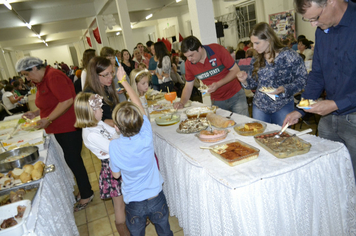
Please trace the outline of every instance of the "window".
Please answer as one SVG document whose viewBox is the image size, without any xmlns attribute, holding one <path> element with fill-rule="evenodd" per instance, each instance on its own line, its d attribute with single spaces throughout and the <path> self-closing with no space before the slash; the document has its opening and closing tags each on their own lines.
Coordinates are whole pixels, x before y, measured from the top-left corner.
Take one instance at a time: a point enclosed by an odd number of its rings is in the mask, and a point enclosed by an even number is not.
<svg viewBox="0 0 356 236">
<path fill-rule="evenodd" d="M 250 2 L 248 3 L 240 6 L 236 6 L 236 12 L 237 18 L 236 16 L 237 25 L 237 29 L 238 35 L 240 39 L 242 38 L 249 37 L 249 33 L 256 24 L 256 17 L 255 4 L 254 2 Z"/>
</svg>

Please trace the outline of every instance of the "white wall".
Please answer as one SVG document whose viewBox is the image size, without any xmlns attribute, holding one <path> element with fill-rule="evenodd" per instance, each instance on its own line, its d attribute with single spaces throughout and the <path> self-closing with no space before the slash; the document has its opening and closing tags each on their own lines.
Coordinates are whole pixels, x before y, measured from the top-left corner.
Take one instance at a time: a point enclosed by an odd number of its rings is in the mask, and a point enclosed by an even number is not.
<svg viewBox="0 0 356 236">
<path fill-rule="evenodd" d="M 46 58 L 48 64 L 53 65 L 55 61 L 62 62 L 62 61 L 68 65 L 73 65 L 73 61 L 71 57 L 70 51 L 68 45 L 63 45 L 65 46 L 52 47 L 36 50 L 32 50 L 29 52 L 31 56 L 40 58 L 44 61 Z"/>
</svg>

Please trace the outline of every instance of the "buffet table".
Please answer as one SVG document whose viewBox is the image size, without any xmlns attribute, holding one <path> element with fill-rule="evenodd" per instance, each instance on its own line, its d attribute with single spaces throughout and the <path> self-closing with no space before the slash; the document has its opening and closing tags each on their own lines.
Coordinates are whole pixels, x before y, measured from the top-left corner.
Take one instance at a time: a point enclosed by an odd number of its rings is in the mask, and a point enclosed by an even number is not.
<svg viewBox="0 0 356 236">
<path fill-rule="evenodd" d="M 40 151 L 40 158 L 46 165 L 53 164 L 55 165 L 55 171 L 47 174 L 42 180 L 36 196 L 32 204 L 32 209 L 26 224 L 28 231 L 28 235 L 46 236 L 55 235 L 61 236 L 64 235 L 79 235 L 79 233 L 74 219 L 73 208 L 75 201 L 73 193 L 75 184 L 73 175 L 66 163 L 64 159 L 63 153 L 61 148 L 52 134 L 47 137 L 48 146 L 47 146 L 46 150 Z"/>
<path fill-rule="evenodd" d="M 282 159 L 278 159 L 258 145 L 251 136 L 240 136 L 231 127 L 227 138 L 221 142 L 237 139 L 260 149 L 259 158 L 232 168 L 212 155 L 209 150 L 198 148 L 202 146 L 209 146 L 213 144 L 200 142 L 193 134 L 180 134 L 176 132 L 179 124 L 168 126 L 159 126 L 152 122 L 155 151 L 159 160 L 160 171 L 165 181 L 163 188 L 172 215 L 176 216 L 185 233 L 191 236 L 198 235 L 247 235 L 252 236 L 271 235 L 356 235 L 356 194 L 355 181 L 349 153 L 343 144 L 326 140 L 312 135 L 305 135 L 301 138 L 312 144 L 311 150 L 306 154 Z M 235 114 L 231 118 L 238 123 L 250 122 L 251 118 Z M 264 132 L 280 130 L 280 126 L 269 124 Z M 230 112 L 218 109 L 216 113 L 226 117 Z M 193 102 L 192 106 L 199 106 L 203 104 Z M 186 115 L 180 111 L 182 121 Z M 296 133 L 296 131 L 289 129 L 288 133 Z"/>
<path fill-rule="evenodd" d="M 39 183 L 39 187 L 31 205 L 31 211 L 24 226 L 24 235 L 32 236 L 79 235 L 79 233 L 74 219 L 73 208 L 75 201 L 73 192 L 75 183 L 73 174 L 67 165 L 64 158 L 62 150 L 52 133 L 52 135 L 45 136 L 45 142 L 37 145 L 39 148 L 39 157 L 38 161 L 42 161 L 46 165 L 55 165 L 55 170 L 44 175 L 41 179 L 32 183 Z M 10 126 L 17 131 L 17 125 L 15 129 L 13 124 L 18 124 L 18 119 L 20 119 L 21 115 L 8 116 L 5 121 L 0 122 L 0 128 L 8 128 Z M 25 136 L 41 133 L 41 131 L 36 131 L 32 132 L 28 131 L 20 131 L 24 133 L 19 134 L 23 143 L 27 143 Z"/>
</svg>

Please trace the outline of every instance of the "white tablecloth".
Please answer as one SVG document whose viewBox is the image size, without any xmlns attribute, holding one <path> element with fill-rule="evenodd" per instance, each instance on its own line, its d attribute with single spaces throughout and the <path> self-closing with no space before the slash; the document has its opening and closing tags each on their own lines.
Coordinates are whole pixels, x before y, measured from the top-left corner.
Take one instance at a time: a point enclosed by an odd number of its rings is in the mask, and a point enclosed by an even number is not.
<svg viewBox="0 0 356 236">
<path fill-rule="evenodd" d="M 192 134 L 176 134 L 178 124 L 171 126 L 158 126 L 153 122 L 155 151 L 159 159 L 160 169 L 165 181 L 163 189 L 169 205 L 171 214 L 177 216 L 185 234 L 192 235 L 269 235 L 356 235 L 356 193 L 355 182 L 349 154 L 344 145 L 309 135 L 301 137 L 312 144 L 310 152 L 306 154 L 284 159 L 278 159 L 258 145 L 252 137 L 246 137 L 236 134 L 232 128 L 226 140 L 233 139 L 239 139 L 260 149 L 260 154 L 257 159 L 241 165 L 230 167 L 215 157 L 207 150 L 199 149 L 199 146 L 207 146 L 212 145 L 201 142 Z M 234 114 L 233 118 L 238 124 L 250 120 L 250 118 Z M 280 126 L 268 124 L 266 131 L 279 130 Z M 218 108 L 217 114 L 225 116 L 230 113 Z M 296 131 L 287 130 L 292 133 Z"/>
<path fill-rule="evenodd" d="M 41 182 L 40 188 L 37 193 L 36 197 L 32 203 L 32 209 L 26 224 L 29 234 L 27 235 L 48 236 L 79 235 L 79 233 L 75 221 L 73 211 L 73 205 L 75 202 L 73 193 L 75 184 L 73 175 L 66 163 L 64 159 L 63 153 L 61 148 L 55 139 L 53 135 L 49 135 L 48 140 L 48 148 L 45 150 L 40 152 L 40 160 L 43 160 L 47 165 L 54 164 L 55 166 L 55 171 L 46 175 Z"/>
</svg>

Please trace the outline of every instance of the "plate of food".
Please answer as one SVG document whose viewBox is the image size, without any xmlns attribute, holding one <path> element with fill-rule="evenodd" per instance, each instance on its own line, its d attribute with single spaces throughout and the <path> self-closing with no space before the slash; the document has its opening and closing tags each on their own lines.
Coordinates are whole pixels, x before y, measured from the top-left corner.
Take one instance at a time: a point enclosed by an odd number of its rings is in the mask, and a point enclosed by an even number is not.
<svg viewBox="0 0 356 236">
<path fill-rule="evenodd" d="M 252 122 L 237 124 L 234 128 L 234 129 L 239 135 L 246 136 L 253 136 L 264 132 L 267 126 L 268 125 L 262 122 L 259 122 L 255 121 L 257 122 Z"/>
<path fill-rule="evenodd" d="M 258 90 L 261 92 L 269 94 L 269 93 L 273 93 L 276 89 L 272 87 L 262 87 Z"/>
<path fill-rule="evenodd" d="M 198 118 L 189 118 L 185 120 L 182 121 L 176 131 L 179 133 L 186 134 L 194 133 L 199 132 L 206 129 L 209 125 L 209 124 L 206 118 L 205 117 L 202 117 Z"/>
<path fill-rule="evenodd" d="M 156 124 L 160 126 L 167 126 L 175 124 L 179 122 L 180 120 L 180 115 L 176 114 L 167 114 L 169 115 L 165 115 L 155 118 L 155 120 Z"/>
<path fill-rule="evenodd" d="M 296 107 L 300 109 L 303 109 L 307 110 L 311 109 L 311 105 L 316 104 L 314 103 L 318 103 L 317 102 L 311 99 L 306 99 L 302 98 L 298 105 Z"/>
<path fill-rule="evenodd" d="M 220 141 L 226 138 L 229 132 L 229 130 L 225 129 L 214 129 L 212 130 L 203 130 L 201 131 L 197 134 L 196 135 L 200 141 L 205 142 L 211 143 Z"/>
</svg>

